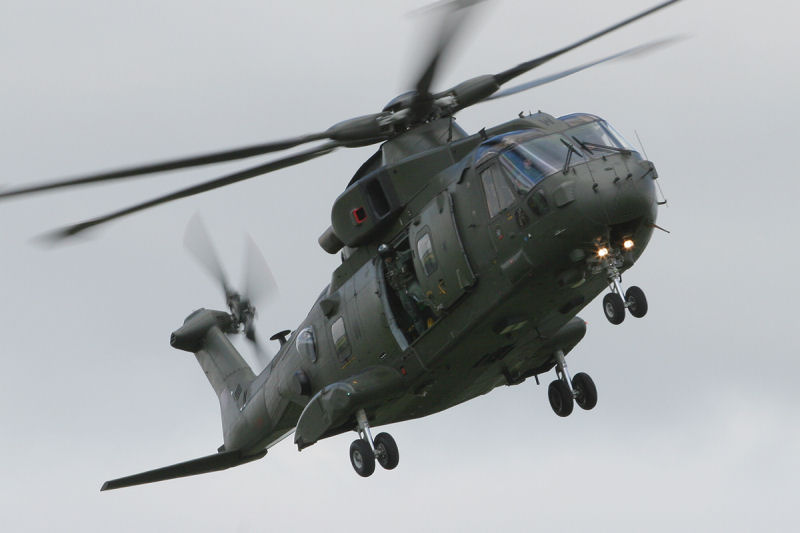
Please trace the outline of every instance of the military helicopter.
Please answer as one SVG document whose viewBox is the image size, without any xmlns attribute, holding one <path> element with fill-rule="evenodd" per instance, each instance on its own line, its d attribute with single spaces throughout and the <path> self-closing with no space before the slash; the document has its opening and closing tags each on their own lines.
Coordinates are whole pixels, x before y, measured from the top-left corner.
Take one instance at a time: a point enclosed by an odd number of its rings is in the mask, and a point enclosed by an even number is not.
<svg viewBox="0 0 800 533">
<path fill-rule="evenodd" d="M 348 454 L 354 470 L 363 478 L 372 475 L 377 463 L 387 471 L 399 466 L 399 448 L 389 433 L 372 434 L 372 428 L 437 413 L 503 386 L 516 385 L 556 369 L 548 390 L 549 403 L 558 417 L 570 416 L 575 404 L 588 411 L 597 404 L 597 388 L 587 373 L 570 374 L 565 357 L 584 337 L 587 325 L 576 314 L 603 291 L 603 310 L 610 323 L 621 324 L 627 313 L 642 318 L 649 308 L 644 292 L 634 285 L 624 290 L 620 278 L 641 256 L 657 226 L 656 169 L 604 119 L 587 113 L 557 117 L 538 111 L 471 134 L 456 124 L 454 114 L 473 105 L 528 90 L 607 61 L 651 50 L 668 42 L 656 41 L 561 72 L 501 90 L 510 81 L 559 56 L 677 2 L 669 0 L 567 46 L 498 73 L 475 77 L 440 92 L 431 92 L 440 61 L 475 0 L 444 4 L 440 36 L 412 91 L 396 96 L 380 112 L 346 120 L 320 132 L 258 145 L 1 191 L 1 198 L 247 158 L 323 141 L 314 147 L 58 230 L 49 237 L 61 240 L 123 216 L 308 161 L 344 147 L 380 144 L 379 150 L 360 167 L 332 206 L 331 223 L 318 240 L 329 254 L 340 254 L 343 261 L 297 328 L 272 335 L 281 348 L 257 376 L 228 338 L 242 332 L 263 352 L 254 324 L 256 292 L 269 296 L 274 284 L 258 253 L 251 250 L 248 288 L 240 294 L 230 286 L 202 224 L 191 222 L 186 244 L 223 287 L 229 311 L 198 309 L 171 336 L 171 346 L 194 354 L 220 401 L 224 445 L 208 456 L 105 482 L 102 491 L 227 469 L 264 457 L 270 448 L 292 433 L 299 451 L 328 437 L 351 431 L 358 432 Z"/>
</svg>

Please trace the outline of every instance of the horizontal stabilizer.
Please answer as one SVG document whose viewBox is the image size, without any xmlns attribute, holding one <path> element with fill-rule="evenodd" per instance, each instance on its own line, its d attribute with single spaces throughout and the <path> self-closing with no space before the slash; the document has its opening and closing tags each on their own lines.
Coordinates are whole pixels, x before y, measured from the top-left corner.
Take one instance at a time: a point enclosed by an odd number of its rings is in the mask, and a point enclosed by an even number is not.
<svg viewBox="0 0 800 533">
<path fill-rule="evenodd" d="M 129 476 L 107 481 L 103 484 L 101 491 L 109 490 L 189 476 L 223 470 L 262 458 L 268 451 L 264 450 L 253 455 L 243 456 L 242 451 L 236 451 L 222 452 L 176 464 Z"/>
</svg>

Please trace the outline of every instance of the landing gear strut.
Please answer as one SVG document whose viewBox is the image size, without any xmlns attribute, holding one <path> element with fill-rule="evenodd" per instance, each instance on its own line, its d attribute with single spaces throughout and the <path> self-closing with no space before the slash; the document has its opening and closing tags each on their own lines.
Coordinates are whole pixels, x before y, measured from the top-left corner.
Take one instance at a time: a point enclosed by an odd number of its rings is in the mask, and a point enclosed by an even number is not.
<svg viewBox="0 0 800 533">
<path fill-rule="evenodd" d="M 363 477 L 368 477 L 374 473 L 376 460 L 386 470 L 394 469 L 399 464 L 399 452 L 395 440 L 389 434 L 384 432 L 380 433 L 373 439 L 365 411 L 361 408 L 356 414 L 359 438 L 352 442 L 350 448 L 350 461 L 356 473 Z"/>
<path fill-rule="evenodd" d="M 557 379 L 550 383 L 548 390 L 548 398 L 553 410 L 558 416 L 565 417 L 572 413 L 575 401 L 581 409 L 589 410 L 595 407 L 597 402 L 597 391 L 593 381 L 587 373 L 578 373 L 572 378 L 570 377 L 563 351 L 558 349 L 555 354 Z"/>
</svg>

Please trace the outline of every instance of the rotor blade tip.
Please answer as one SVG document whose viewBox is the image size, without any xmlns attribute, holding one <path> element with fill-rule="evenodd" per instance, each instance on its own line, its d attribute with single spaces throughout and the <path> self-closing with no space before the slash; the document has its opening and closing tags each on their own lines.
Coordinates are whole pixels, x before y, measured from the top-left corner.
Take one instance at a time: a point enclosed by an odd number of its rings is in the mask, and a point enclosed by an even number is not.
<svg viewBox="0 0 800 533">
<path fill-rule="evenodd" d="M 83 240 L 89 240 L 88 235 L 81 233 L 92 225 L 80 224 L 74 225 L 49 231 L 32 238 L 31 242 L 43 248 L 49 248 L 75 241 L 79 238 L 83 238 Z"/>
</svg>

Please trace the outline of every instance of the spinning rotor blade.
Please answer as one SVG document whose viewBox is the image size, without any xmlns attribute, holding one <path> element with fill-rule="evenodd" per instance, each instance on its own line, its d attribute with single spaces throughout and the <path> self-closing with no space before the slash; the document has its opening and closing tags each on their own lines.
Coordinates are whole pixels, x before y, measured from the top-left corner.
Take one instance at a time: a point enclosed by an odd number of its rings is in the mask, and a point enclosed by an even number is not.
<svg viewBox="0 0 800 533">
<path fill-rule="evenodd" d="M 278 291 L 277 284 L 271 271 L 263 255 L 250 235 L 246 235 L 247 246 L 245 260 L 244 294 L 250 302 L 262 304 L 272 301 L 277 297 Z"/>
<path fill-rule="evenodd" d="M 273 275 L 263 255 L 250 235 L 246 233 L 246 245 L 244 275 L 244 297 L 253 305 L 257 304 L 261 306 L 275 300 L 278 294 L 278 287 Z M 266 367 L 274 355 L 263 343 L 256 333 L 254 321 L 252 318 L 245 326 L 245 335 L 253 344 L 255 358 L 262 368 Z"/>
<path fill-rule="evenodd" d="M 245 290 L 241 295 L 229 285 L 220 260 L 208 231 L 200 216 L 196 214 L 188 223 L 184 239 L 184 244 L 188 250 L 222 286 L 235 323 L 235 330 L 241 327 L 245 337 L 253 344 L 255 361 L 263 368 L 268 364 L 272 357 L 271 353 L 258 338 L 255 325 L 256 309 L 255 304 L 258 299 L 264 301 L 277 294 L 277 285 L 265 260 L 250 236 L 247 236 L 247 246 L 245 258 Z"/>
<path fill-rule="evenodd" d="M 267 348 L 264 345 L 254 333 L 252 339 L 248 338 L 252 342 L 254 349 L 254 358 L 259 365 L 261 369 L 265 368 L 273 358 L 274 354 Z"/>
<path fill-rule="evenodd" d="M 243 297 L 255 308 L 257 303 L 259 307 L 274 300 L 278 293 L 278 288 L 273 275 L 263 255 L 258 248 L 251 236 L 246 234 L 246 245 L 244 274 Z M 252 342 L 256 361 L 262 368 L 267 366 L 273 355 L 264 345 L 257 335 L 254 321 L 255 314 L 244 325 L 245 337 Z"/>
<path fill-rule="evenodd" d="M 432 97 L 430 89 L 441 59 L 463 25 L 470 11 L 471 7 L 484 0 L 454 0 L 441 4 L 436 4 L 430 8 L 435 9 L 443 8 L 447 11 L 442 17 L 440 30 L 437 37 L 435 46 L 431 52 L 430 58 L 422 72 L 415 86 L 415 93 L 410 106 L 413 117 L 421 117 L 429 113 L 432 108 Z"/>
<path fill-rule="evenodd" d="M 674 43 L 686 37 L 676 36 L 651 42 L 614 54 L 610 56 L 544 77 L 533 80 L 526 83 L 497 92 L 484 100 L 492 100 L 508 96 L 561 79 L 594 66 L 607 62 L 619 59 L 629 59 L 637 55 L 642 54 L 649 53 L 657 49 Z"/>
<path fill-rule="evenodd" d="M 449 108 L 452 113 L 486 100 L 499 90 L 500 86 L 517 77 L 555 58 L 612 32 L 673 4 L 681 0 L 669 0 L 600 31 L 572 44 L 493 75 L 479 76 L 463 82 L 449 89 L 436 94 L 435 99 L 443 99 L 449 96 L 455 96 L 457 104 Z"/>
<path fill-rule="evenodd" d="M 53 181 L 31 186 L 5 191 L 0 191 L 0 199 L 37 192 L 139 176 L 172 170 L 194 167 L 247 158 L 272 152 L 284 150 L 298 145 L 327 138 L 327 131 L 274 142 L 236 149 L 150 164 L 74 178 Z"/>
<path fill-rule="evenodd" d="M 226 299 L 231 293 L 231 289 L 215 248 L 208 232 L 200 216 L 196 214 L 190 220 L 187 227 L 184 239 L 184 245 L 206 269 L 211 275 L 215 279 L 220 283 L 225 293 Z"/>
<path fill-rule="evenodd" d="M 335 142 L 331 142 L 309 150 L 248 169 L 231 174 L 227 176 L 193 186 L 99 217 L 63 228 L 46 235 L 45 237 L 52 241 L 58 241 L 75 235 L 87 229 L 133 213 L 166 203 L 212 190 L 304 162 L 329 153 L 343 144 Z"/>
<path fill-rule="evenodd" d="M 669 0 L 651 8 L 643 12 L 622 21 L 572 44 L 555 51 L 523 63 L 494 75 L 495 80 L 501 85 L 522 74 L 568 52 L 625 26 L 681 0 Z"/>
</svg>

